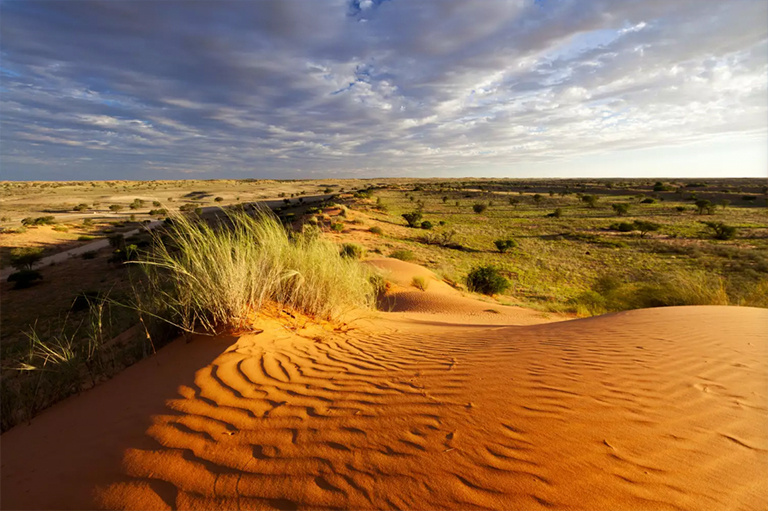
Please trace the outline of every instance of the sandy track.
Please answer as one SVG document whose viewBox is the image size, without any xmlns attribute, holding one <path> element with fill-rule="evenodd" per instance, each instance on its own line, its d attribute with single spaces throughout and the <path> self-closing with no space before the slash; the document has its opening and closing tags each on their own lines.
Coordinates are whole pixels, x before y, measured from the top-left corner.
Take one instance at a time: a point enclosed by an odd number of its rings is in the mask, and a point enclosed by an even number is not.
<svg viewBox="0 0 768 511">
<path fill-rule="evenodd" d="M 360 329 L 313 338 L 294 334 L 273 322 L 262 333 L 233 339 L 199 338 L 188 344 L 178 341 L 99 387 L 56 406 L 33 421 L 2 435 L 2 508 L 26 508 L 221 509 L 305 508 L 510 509 L 768 509 L 768 311 L 733 307 L 688 307 L 634 311 L 584 320 L 528 326 L 460 326 L 412 320 L 388 313 L 360 322 Z"/>
</svg>

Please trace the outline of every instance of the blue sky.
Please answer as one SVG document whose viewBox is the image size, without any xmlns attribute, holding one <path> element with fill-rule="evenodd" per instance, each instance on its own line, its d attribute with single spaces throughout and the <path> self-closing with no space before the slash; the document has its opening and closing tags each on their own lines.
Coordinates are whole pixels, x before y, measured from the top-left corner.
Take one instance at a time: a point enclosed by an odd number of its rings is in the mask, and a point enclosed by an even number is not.
<svg viewBox="0 0 768 511">
<path fill-rule="evenodd" d="M 162 1 L 0 0 L 0 162 L 2 179 L 67 179 L 298 178 L 408 176 L 604 177 L 609 176 L 768 176 L 768 2 L 760 0 L 716 1 L 590 0 L 346 0 Z"/>
</svg>

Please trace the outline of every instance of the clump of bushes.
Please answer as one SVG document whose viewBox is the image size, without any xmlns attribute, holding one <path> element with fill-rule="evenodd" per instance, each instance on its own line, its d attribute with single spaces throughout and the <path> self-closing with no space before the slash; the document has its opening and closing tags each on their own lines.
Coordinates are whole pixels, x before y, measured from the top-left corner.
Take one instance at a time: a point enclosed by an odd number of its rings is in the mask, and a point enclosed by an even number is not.
<svg viewBox="0 0 768 511">
<path fill-rule="evenodd" d="M 344 229 L 344 224 L 340 222 L 333 222 L 330 227 L 333 231 L 341 233 Z"/>
<path fill-rule="evenodd" d="M 433 227 L 432 223 L 429 221 L 423 221 L 421 224 L 421 228 L 425 230 L 431 230 Z"/>
<path fill-rule="evenodd" d="M 518 247 L 516 241 L 512 239 L 500 239 L 494 241 L 494 244 L 500 253 L 506 253 L 509 249 Z"/>
<path fill-rule="evenodd" d="M 411 261 L 415 259 L 415 256 L 412 251 L 408 250 L 396 250 L 391 253 L 389 257 L 392 258 L 404 261 Z"/>
<path fill-rule="evenodd" d="M 477 203 L 473 205 L 473 211 L 478 214 L 481 214 L 487 210 L 487 205 L 482 203 Z"/>
<path fill-rule="evenodd" d="M 22 225 L 27 227 L 31 226 L 48 225 L 53 225 L 55 222 L 55 217 L 51 215 L 47 216 L 43 216 L 34 218 L 30 217 L 23 218 L 21 221 Z"/>
<path fill-rule="evenodd" d="M 510 283 L 501 273 L 497 268 L 491 265 L 487 265 L 474 268 L 466 277 L 466 285 L 470 291 L 490 295 L 498 294 L 503 292 L 510 287 Z"/>
<path fill-rule="evenodd" d="M 166 216 L 168 213 L 167 209 L 163 208 L 159 208 L 161 209 L 152 209 L 147 213 L 151 216 Z"/>
</svg>

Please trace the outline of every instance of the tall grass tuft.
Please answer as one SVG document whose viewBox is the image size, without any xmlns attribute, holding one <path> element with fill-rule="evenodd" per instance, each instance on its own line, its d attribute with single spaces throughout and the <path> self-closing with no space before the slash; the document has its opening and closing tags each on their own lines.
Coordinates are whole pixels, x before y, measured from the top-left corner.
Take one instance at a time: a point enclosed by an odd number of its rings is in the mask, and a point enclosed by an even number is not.
<svg viewBox="0 0 768 511">
<path fill-rule="evenodd" d="M 162 299 L 171 319 L 188 332 L 200 327 L 211 332 L 220 326 L 241 327 L 251 311 L 259 309 L 266 301 L 274 301 L 310 315 L 330 320 L 348 309 L 372 306 L 375 296 L 370 279 L 372 270 L 349 258 L 342 257 L 336 245 L 318 236 L 287 232 L 277 217 L 267 211 L 258 211 L 251 215 L 242 211 L 227 212 L 223 222 L 213 226 L 199 220 L 183 216 L 174 217 L 163 238 L 157 235 L 153 249 L 140 263 L 149 275 L 150 291 Z"/>
</svg>

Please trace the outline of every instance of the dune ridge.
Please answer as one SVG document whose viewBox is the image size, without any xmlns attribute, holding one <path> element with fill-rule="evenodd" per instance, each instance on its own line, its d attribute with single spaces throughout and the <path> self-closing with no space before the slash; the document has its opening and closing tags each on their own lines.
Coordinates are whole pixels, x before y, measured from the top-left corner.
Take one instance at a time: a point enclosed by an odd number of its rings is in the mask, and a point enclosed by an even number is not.
<svg viewBox="0 0 768 511">
<path fill-rule="evenodd" d="M 677 307 L 626 312 L 587 319 L 525 326 L 455 325 L 452 314 L 374 314 L 347 332 L 290 331 L 275 321 L 263 321 L 264 332 L 227 339 L 199 338 L 187 344 L 180 340 L 96 389 L 66 401 L 2 437 L 2 508 L 223 509 L 552 509 L 765 509 L 768 505 L 767 310 L 730 307 Z M 103 416 L 114 423 L 94 424 Z"/>
</svg>

